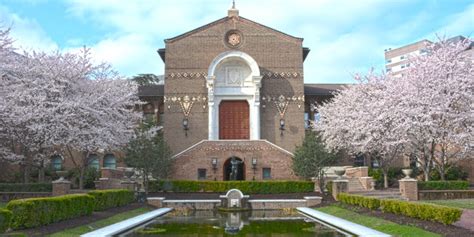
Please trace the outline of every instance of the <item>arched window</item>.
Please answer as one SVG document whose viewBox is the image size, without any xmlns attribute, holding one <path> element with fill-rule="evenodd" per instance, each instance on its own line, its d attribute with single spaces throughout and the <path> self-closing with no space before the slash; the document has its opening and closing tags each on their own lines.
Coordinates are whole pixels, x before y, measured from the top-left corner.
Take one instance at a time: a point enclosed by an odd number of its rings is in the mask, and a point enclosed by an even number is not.
<svg viewBox="0 0 474 237">
<path fill-rule="evenodd" d="M 89 154 L 88 163 L 88 167 L 93 168 L 97 170 L 99 170 L 100 167 L 99 162 L 99 157 L 95 154 L 91 154 L 90 156 Z"/>
<path fill-rule="evenodd" d="M 103 166 L 104 168 L 108 168 L 115 169 L 116 167 L 116 159 L 114 155 L 112 154 L 106 154 L 104 157 L 104 161 Z"/>
<path fill-rule="evenodd" d="M 63 160 L 61 156 L 59 155 L 53 155 L 51 158 L 51 166 L 52 170 L 57 171 L 58 171 L 62 170 L 62 166 Z"/>
</svg>

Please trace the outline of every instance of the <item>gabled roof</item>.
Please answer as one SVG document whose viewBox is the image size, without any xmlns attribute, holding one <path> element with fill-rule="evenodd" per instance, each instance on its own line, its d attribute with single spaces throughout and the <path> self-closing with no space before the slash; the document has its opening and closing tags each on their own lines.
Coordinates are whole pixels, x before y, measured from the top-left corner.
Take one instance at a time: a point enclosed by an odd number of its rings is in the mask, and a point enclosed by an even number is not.
<svg viewBox="0 0 474 237">
<path fill-rule="evenodd" d="M 193 34 L 200 32 L 211 27 L 227 21 L 232 19 L 234 17 L 224 17 L 222 18 L 217 20 L 197 28 L 172 38 L 166 39 L 165 38 L 165 43 L 171 43 L 186 37 Z M 289 38 L 301 41 L 303 41 L 303 38 L 296 37 L 282 32 L 272 28 L 253 21 L 240 16 L 235 18 L 239 19 L 237 20 L 244 22 L 252 24 L 256 26 L 263 27 L 269 30 L 282 35 Z"/>
</svg>

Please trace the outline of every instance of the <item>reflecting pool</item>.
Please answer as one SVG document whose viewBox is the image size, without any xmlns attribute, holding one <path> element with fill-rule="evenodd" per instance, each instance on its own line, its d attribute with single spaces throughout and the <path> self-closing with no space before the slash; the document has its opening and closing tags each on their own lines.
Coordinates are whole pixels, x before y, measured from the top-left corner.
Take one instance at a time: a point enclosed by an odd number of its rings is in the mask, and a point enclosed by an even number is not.
<svg viewBox="0 0 474 237">
<path fill-rule="evenodd" d="M 268 211 L 234 212 L 200 211 L 189 212 L 174 211 L 145 224 L 120 235 L 124 237 L 138 236 L 142 237 L 161 236 L 252 236 L 277 236 L 281 237 L 298 236 L 308 237 L 311 236 L 325 236 L 329 237 L 338 236 L 353 236 L 318 222 L 301 214 L 296 211 L 290 210 L 286 211 Z"/>
</svg>

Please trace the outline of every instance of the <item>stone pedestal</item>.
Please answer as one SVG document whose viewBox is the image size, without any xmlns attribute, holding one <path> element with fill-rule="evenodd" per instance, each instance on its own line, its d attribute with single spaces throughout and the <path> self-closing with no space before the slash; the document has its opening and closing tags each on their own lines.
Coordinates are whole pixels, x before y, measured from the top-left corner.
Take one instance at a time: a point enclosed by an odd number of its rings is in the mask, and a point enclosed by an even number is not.
<svg viewBox="0 0 474 237">
<path fill-rule="evenodd" d="M 52 184 L 52 196 L 59 196 L 69 194 L 71 187 L 71 182 L 67 180 L 63 179 L 58 179 L 60 180 L 53 181 Z"/>
<path fill-rule="evenodd" d="M 163 197 L 149 197 L 151 198 L 147 198 L 147 203 L 152 206 L 156 208 L 160 208 L 164 207 L 164 203 L 162 202 L 166 199 Z"/>
<path fill-rule="evenodd" d="M 122 189 L 126 189 L 132 191 L 136 191 L 137 189 L 137 183 L 134 181 L 122 181 L 121 183 Z"/>
<path fill-rule="evenodd" d="M 400 180 L 399 179 L 399 184 L 400 192 L 402 196 L 403 197 L 410 201 L 417 201 L 418 199 L 418 193 L 417 180 L 415 179 L 409 178 L 405 178 Z"/>
<path fill-rule="evenodd" d="M 335 200 L 338 200 L 337 197 L 338 194 L 341 193 L 347 193 L 348 191 L 348 185 L 349 181 L 347 180 L 333 180 L 332 183 L 332 195 Z"/>
</svg>

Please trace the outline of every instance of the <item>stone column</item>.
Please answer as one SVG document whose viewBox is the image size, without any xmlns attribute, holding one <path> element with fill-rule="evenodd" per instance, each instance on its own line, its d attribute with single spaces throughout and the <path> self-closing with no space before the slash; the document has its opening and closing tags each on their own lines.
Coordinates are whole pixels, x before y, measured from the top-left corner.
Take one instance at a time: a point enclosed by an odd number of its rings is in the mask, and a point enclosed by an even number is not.
<svg viewBox="0 0 474 237">
<path fill-rule="evenodd" d="M 332 183 L 332 194 L 333 198 L 337 201 L 337 195 L 340 193 L 347 193 L 348 191 L 348 180 L 333 180 Z"/>
<path fill-rule="evenodd" d="M 147 203 L 152 206 L 156 208 L 160 208 L 164 207 L 164 203 L 162 202 L 166 199 L 163 197 L 150 197 L 148 198 L 147 199 Z"/>
<path fill-rule="evenodd" d="M 399 186 L 401 195 L 409 201 L 417 201 L 418 199 L 418 193 L 417 180 L 412 178 L 406 178 L 399 180 Z"/>
<path fill-rule="evenodd" d="M 60 180 L 53 181 L 52 184 L 52 196 L 59 196 L 69 194 L 71 187 L 71 182 L 67 180 L 63 179 L 58 179 Z"/>
</svg>

